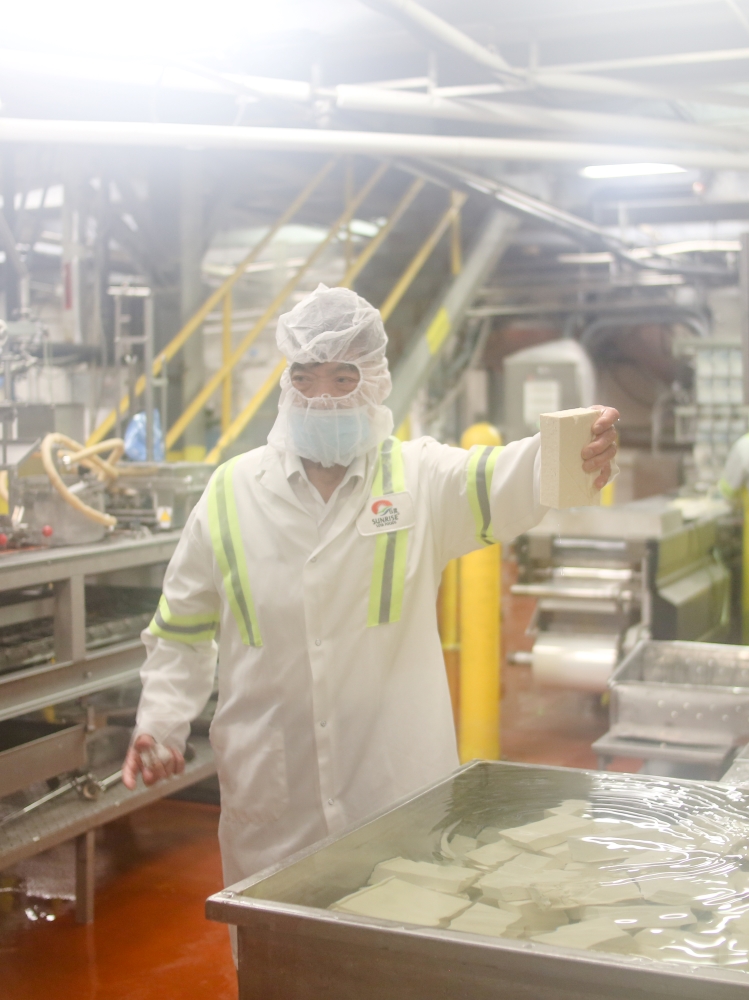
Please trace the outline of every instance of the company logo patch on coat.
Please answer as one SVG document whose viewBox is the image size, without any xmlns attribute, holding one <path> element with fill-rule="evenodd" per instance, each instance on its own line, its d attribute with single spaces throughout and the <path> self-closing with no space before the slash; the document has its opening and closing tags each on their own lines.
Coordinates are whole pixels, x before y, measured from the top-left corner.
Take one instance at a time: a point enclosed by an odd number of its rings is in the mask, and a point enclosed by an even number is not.
<svg viewBox="0 0 749 1000">
<path fill-rule="evenodd" d="M 370 498 L 367 504 L 357 520 L 357 528 L 360 534 L 366 536 L 374 535 L 413 527 L 415 520 L 414 502 L 408 491 Z"/>
</svg>

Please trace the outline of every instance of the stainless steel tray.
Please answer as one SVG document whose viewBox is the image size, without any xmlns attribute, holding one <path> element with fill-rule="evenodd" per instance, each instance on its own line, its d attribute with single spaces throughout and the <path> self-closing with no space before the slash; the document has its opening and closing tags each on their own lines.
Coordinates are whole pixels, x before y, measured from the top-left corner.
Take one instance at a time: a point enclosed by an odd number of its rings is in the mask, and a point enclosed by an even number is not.
<svg viewBox="0 0 749 1000">
<path fill-rule="evenodd" d="M 619 738 L 631 738 L 679 744 L 724 747 L 740 746 L 749 741 L 749 647 L 722 644 L 676 641 L 644 640 L 638 644 L 613 673 L 609 682 L 611 698 L 609 735 Z"/>
</svg>

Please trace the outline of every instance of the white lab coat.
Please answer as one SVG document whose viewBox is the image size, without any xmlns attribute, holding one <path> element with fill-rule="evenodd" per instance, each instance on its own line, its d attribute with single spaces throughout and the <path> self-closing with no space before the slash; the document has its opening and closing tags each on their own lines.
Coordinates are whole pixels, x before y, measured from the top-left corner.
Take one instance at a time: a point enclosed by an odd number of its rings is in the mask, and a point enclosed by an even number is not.
<svg viewBox="0 0 749 1000">
<path fill-rule="evenodd" d="M 415 523 L 409 534 L 402 616 L 397 622 L 367 627 L 367 612 L 375 539 L 359 533 L 357 519 L 371 493 L 377 452 L 367 455 L 361 476 L 339 501 L 338 512 L 321 539 L 317 520 L 291 487 L 283 454 L 268 445 L 244 454 L 235 465 L 234 484 L 244 555 L 263 642 L 259 649 L 243 644 L 227 600 L 209 534 L 206 494 L 193 510 L 165 576 L 164 595 L 175 616 L 220 615 L 218 654 L 218 704 L 211 730 L 223 806 L 219 832 L 226 884 L 231 884 L 413 792 L 451 772 L 458 763 L 451 707 L 436 619 L 436 598 L 442 570 L 449 560 L 481 547 L 467 493 L 466 481 L 469 452 L 425 438 L 402 444 L 406 484 L 415 506 Z M 142 671 L 143 692 L 138 712 L 138 730 L 181 749 L 191 721 L 203 708 L 213 687 L 217 646 L 208 640 L 191 646 L 145 633 L 148 656 Z M 508 541 L 537 523 L 546 511 L 539 503 L 539 436 L 508 445 L 498 457 L 491 485 L 492 530 L 499 540 Z"/>
</svg>

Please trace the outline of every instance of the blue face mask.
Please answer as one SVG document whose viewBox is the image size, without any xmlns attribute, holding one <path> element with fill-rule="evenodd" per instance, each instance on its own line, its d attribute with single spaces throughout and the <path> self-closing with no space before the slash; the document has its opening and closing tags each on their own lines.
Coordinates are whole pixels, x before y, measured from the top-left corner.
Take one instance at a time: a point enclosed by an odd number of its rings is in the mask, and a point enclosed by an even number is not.
<svg viewBox="0 0 749 1000">
<path fill-rule="evenodd" d="M 292 438 L 296 452 L 299 456 L 327 467 L 335 465 L 347 466 L 359 455 L 363 454 L 376 443 L 372 438 L 371 423 L 367 407 L 344 409 L 321 409 L 291 406 L 289 413 L 289 421 Z"/>
</svg>

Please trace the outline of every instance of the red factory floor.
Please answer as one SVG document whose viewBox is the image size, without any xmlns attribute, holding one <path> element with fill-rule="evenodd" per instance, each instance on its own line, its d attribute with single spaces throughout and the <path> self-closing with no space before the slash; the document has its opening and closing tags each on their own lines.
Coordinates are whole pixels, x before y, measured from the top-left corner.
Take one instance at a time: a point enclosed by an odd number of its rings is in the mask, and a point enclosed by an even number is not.
<svg viewBox="0 0 749 1000">
<path fill-rule="evenodd" d="M 69 844 L 0 874 L 0 968 L 2 972 L 2 996 L 8 1000 L 67 1000 L 234 1000 L 236 983 L 225 926 L 206 921 L 202 913 L 206 897 L 221 887 L 221 870 L 217 839 L 218 807 L 163 800 L 100 830 L 97 851 L 96 922 L 90 927 L 76 926 L 72 913 L 73 849 Z M 504 668 L 502 753 L 508 760 L 594 768 L 596 764 L 589 745 L 607 729 L 607 716 L 596 698 L 571 692 L 534 689 L 528 667 L 509 665 Z M 511 597 L 505 589 L 503 646 L 508 651 L 530 648 L 531 640 L 523 634 L 532 609 L 531 599 Z M 637 770 L 639 761 L 618 761 L 621 770 Z M 508 583 L 512 567 L 506 563 Z"/>
</svg>

